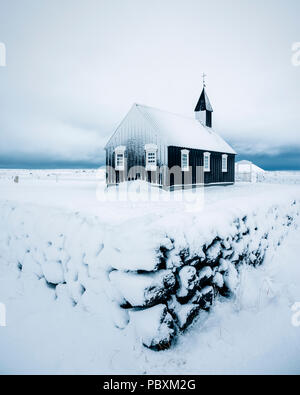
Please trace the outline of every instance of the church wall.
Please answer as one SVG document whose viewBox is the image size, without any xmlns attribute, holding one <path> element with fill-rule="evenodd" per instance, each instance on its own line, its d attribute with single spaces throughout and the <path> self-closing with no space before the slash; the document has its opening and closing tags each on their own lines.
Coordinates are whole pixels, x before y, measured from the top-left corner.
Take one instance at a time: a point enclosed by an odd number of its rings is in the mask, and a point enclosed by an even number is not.
<svg viewBox="0 0 300 395">
<path fill-rule="evenodd" d="M 235 154 L 228 154 L 227 167 L 227 172 L 222 172 L 222 153 L 218 152 L 211 152 L 210 163 L 210 172 L 200 173 L 197 180 L 196 177 L 196 167 L 199 166 L 203 168 L 203 155 L 206 150 L 191 149 L 187 147 L 181 147 L 170 146 L 168 149 L 168 165 L 170 169 L 174 166 L 181 166 L 181 149 L 189 149 L 189 164 L 191 168 L 189 174 L 183 174 L 188 178 L 189 176 L 192 181 L 192 184 L 201 183 L 207 184 L 220 183 L 234 183 L 235 175 Z"/>
</svg>

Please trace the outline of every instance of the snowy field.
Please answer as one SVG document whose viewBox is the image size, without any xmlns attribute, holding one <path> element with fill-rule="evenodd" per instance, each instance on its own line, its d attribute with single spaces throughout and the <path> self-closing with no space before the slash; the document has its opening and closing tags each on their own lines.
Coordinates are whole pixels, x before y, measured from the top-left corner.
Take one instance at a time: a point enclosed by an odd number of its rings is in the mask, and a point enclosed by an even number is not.
<svg viewBox="0 0 300 395">
<path fill-rule="evenodd" d="M 105 191 L 104 170 L 0 170 L 0 302 L 6 306 L 6 327 L 0 327 L 0 373 L 82 373 L 133 374 L 272 373 L 300 373 L 300 330 L 292 307 L 300 301 L 299 219 L 296 215 L 300 200 L 300 174 L 296 172 L 285 175 L 277 172 L 255 184 L 242 183 L 226 187 L 213 187 L 203 190 L 166 193 L 152 187 L 150 202 L 148 188 L 141 181 L 131 184 L 129 193 L 125 189 Z M 174 246 L 166 266 L 169 270 L 187 244 L 190 254 L 201 255 L 200 247 L 217 236 L 221 238 L 234 231 L 230 220 L 246 216 L 251 232 L 258 227 L 260 234 L 239 244 L 240 248 L 249 247 L 259 250 L 263 233 L 268 233 L 268 246 L 263 265 L 255 268 L 246 264 L 241 267 L 234 294 L 232 298 L 217 298 L 210 312 L 203 312 L 169 350 L 155 352 L 143 346 L 135 317 L 140 311 L 129 313 L 118 306 L 118 297 L 132 300 L 131 304 L 140 306 L 145 302 L 135 287 L 142 277 L 132 277 L 124 288 L 124 276 L 135 276 L 135 270 L 155 271 L 155 248 L 172 239 Z M 116 296 L 110 284 L 115 282 L 124 296 Z M 116 278 L 108 278 L 112 268 Z"/>
</svg>

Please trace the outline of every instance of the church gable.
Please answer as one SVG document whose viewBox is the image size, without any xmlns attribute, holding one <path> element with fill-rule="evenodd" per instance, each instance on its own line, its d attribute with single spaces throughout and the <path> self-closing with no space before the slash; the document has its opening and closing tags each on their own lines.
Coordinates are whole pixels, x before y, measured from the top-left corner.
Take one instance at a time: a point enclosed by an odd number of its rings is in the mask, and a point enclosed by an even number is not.
<svg viewBox="0 0 300 395">
<path fill-rule="evenodd" d="M 124 156 L 125 157 L 128 169 L 134 166 L 145 166 L 145 150 L 147 145 L 152 144 L 157 145 L 157 158 L 159 166 L 167 164 L 167 150 L 162 141 L 159 135 L 153 126 L 141 113 L 138 109 L 138 105 L 134 104 L 106 145 L 106 150 L 107 164 L 114 167 L 115 161 L 115 151 L 118 146 L 125 147 Z"/>
</svg>

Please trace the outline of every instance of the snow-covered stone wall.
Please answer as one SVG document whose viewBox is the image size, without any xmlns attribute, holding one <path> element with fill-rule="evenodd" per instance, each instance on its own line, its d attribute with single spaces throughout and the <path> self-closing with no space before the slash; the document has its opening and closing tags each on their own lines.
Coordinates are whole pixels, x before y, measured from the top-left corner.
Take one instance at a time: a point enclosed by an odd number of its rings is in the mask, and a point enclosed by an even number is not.
<svg viewBox="0 0 300 395">
<path fill-rule="evenodd" d="M 109 276 L 113 291 L 111 295 L 112 300 L 125 311 L 130 312 L 126 322 L 133 319 L 139 337 L 145 346 L 158 350 L 168 348 L 180 333 L 184 331 L 202 311 L 209 310 L 215 298 L 233 297 L 239 285 L 239 269 L 244 263 L 256 266 L 262 264 L 267 253 L 273 253 L 283 240 L 291 226 L 296 226 L 300 210 L 300 201 L 292 200 L 288 202 L 253 208 L 234 208 L 222 213 L 212 210 L 180 220 L 176 226 L 171 216 L 169 225 L 156 223 L 157 229 L 162 229 L 166 232 L 156 252 L 152 270 L 140 255 L 140 270 L 130 267 L 130 260 L 127 268 L 111 261 L 114 269 Z"/>
<path fill-rule="evenodd" d="M 100 301 L 104 294 L 111 300 L 111 314 L 116 326 L 122 329 L 130 322 L 135 326 L 137 335 L 145 346 L 158 350 L 168 348 L 202 311 L 208 310 L 212 306 L 214 299 L 234 295 L 239 283 L 239 269 L 242 264 L 261 265 L 267 253 L 272 253 L 282 241 L 291 226 L 296 226 L 300 210 L 300 200 L 285 196 L 275 197 L 264 202 L 244 200 L 238 206 L 228 207 L 213 205 L 203 212 L 170 214 L 155 217 L 151 222 L 142 220 L 126 221 L 117 227 L 101 223 L 98 218 L 57 209 L 49 209 L 33 205 L 2 202 L 0 214 L 0 260 L 18 269 L 20 274 L 34 276 L 52 289 L 55 298 L 100 314 Z"/>
</svg>

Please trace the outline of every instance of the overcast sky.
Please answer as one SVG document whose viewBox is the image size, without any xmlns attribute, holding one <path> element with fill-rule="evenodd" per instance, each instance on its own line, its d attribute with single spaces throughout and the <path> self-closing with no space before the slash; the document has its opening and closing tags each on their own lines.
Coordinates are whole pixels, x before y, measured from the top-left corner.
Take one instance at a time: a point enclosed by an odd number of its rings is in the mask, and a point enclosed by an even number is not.
<svg viewBox="0 0 300 395">
<path fill-rule="evenodd" d="M 292 64 L 292 44 L 300 41 L 300 0 L 64 0 L 0 0 L 0 41 L 6 45 L 6 67 L 0 67 L 0 167 L 38 167 L 95 166 L 103 164 L 104 158 L 103 146 L 134 101 L 181 114 L 193 116 L 193 111 L 201 91 L 203 70 L 207 75 L 207 91 L 214 110 L 214 127 L 240 154 L 239 158 L 249 158 L 267 169 L 300 169 L 300 67 Z"/>
</svg>

